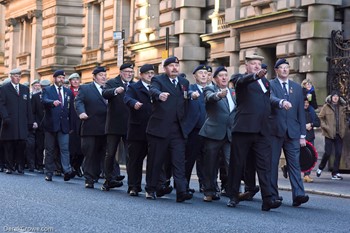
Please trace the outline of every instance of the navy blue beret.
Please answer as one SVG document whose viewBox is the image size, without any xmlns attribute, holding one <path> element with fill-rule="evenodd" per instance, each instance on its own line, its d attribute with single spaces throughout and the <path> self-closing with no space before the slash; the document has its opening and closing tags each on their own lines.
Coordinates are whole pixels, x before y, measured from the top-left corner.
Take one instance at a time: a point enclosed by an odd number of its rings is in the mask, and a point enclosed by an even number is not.
<svg viewBox="0 0 350 233">
<path fill-rule="evenodd" d="M 281 58 L 277 60 L 275 64 L 274 68 L 278 68 L 281 64 L 288 64 L 289 66 L 289 62 L 284 58 Z"/>
<path fill-rule="evenodd" d="M 154 66 L 150 64 L 144 64 L 140 69 L 140 73 L 144 73 L 149 71 L 152 70 L 154 71 Z"/>
<path fill-rule="evenodd" d="M 212 67 L 211 66 L 207 66 L 207 70 L 208 72 L 212 72 Z"/>
<path fill-rule="evenodd" d="M 261 64 L 261 68 L 263 69 L 267 69 L 267 65 L 265 64 Z"/>
<path fill-rule="evenodd" d="M 227 72 L 227 69 L 223 66 L 219 66 L 215 71 L 213 75 L 213 77 L 215 77 L 220 73 L 218 72 L 225 71 Z"/>
<path fill-rule="evenodd" d="M 99 66 L 95 68 L 92 73 L 93 74 L 95 75 L 101 72 L 106 72 L 106 68 L 104 67 Z"/>
<path fill-rule="evenodd" d="M 179 61 L 177 57 L 173 56 L 171 57 L 170 57 L 165 60 L 163 65 L 164 67 L 172 63 L 179 63 Z"/>
<path fill-rule="evenodd" d="M 194 74 L 199 70 L 208 70 L 208 67 L 206 66 L 207 65 L 202 64 L 198 65 L 193 71 L 193 75 Z"/>
<path fill-rule="evenodd" d="M 53 75 L 53 77 L 64 76 L 65 76 L 65 74 L 64 70 L 56 70 Z"/>
<path fill-rule="evenodd" d="M 131 63 L 125 63 L 121 65 L 120 70 L 127 69 L 125 68 L 129 68 L 133 69 L 134 67 L 135 66 Z"/>
</svg>

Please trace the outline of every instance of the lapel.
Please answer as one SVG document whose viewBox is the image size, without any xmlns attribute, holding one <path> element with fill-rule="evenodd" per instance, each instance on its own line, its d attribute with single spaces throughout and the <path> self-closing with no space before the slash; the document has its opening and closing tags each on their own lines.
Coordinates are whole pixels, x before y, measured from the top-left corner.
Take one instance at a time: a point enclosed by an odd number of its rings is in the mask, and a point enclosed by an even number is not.
<svg viewBox="0 0 350 233">
<path fill-rule="evenodd" d="M 150 96 L 148 91 L 144 85 L 143 84 L 141 80 L 140 80 L 135 84 L 135 88 L 141 92 L 139 93 L 143 93 L 148 99 L 149 97 Z"/>
<path fill-rule="evenodd" d="M 225 98 L 223 98 L 217 102 L 222 105 L 223 109 L 227 111 L 228 113 L 229 111 L 229 105 L 227 97 Z M 216 84 L 215 87 L 215 92 L 219 91 L 219 88 Z"/>
<path fill-rule="evenodd" d="M 284 94 L 284 90 L 283 90 L 282 86 L 277 77 L 272 81 L 274 82 L 277 89 L 278 93 L 274 94 L 277 96 L 282 97 L 280 98 L 285 98 Z"/>
<path fill-rule="evenodd" d="M 9 89 L 12 94 L 17 97 L 19 97 L 19 95 L 18 95 L 16 90 L 10 81 L 7 85 L 10 86 L 6 89 Z M 20 93 L 21 95 L 21 91 L 20 89 Z"/>
<path fill-rule="evenodd" d="M 52 99 L 57 100 L 59 99 L 58 94 L 58 93 L 54 84 L 51 86 L 51 92 L 54 98 Z"/>
<path fill-rule="evenodd" d="M 164 75 L 164 82 L 165 84 L 169 89 L 172 94 L 176 94 L 177 93 L 176 90 L 175 86 L 173 84 L 170 80 L 170 78 L 166 75 Z M 180 82 L 178 78 L 178 80 L 178 85 Z"/>
<path fill-rule="evenodd" d="M 97 97 L 99 99 L 102 101 L 104 105 L 107 105 L 107 102 L 106 101 L 99 92 L 97 88 L 94 83 L 93 81 L 90 85 L 90 88 L 91 90 Z"/>
</svg>

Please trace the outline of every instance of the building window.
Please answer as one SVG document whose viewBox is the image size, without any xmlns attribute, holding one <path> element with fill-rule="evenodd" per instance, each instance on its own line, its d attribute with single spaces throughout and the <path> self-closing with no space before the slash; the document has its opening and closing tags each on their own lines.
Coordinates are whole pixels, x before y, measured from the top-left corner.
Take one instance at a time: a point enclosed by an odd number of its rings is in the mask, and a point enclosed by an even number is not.
<svg viewBox="0 0 350 233">
<path fill-rule="evenodd" d="M 100 44 L 100 39 L 101 19 L 101 7 L 100 3 L 96 2 L 95 2 L 91 4 L 88 14 L 89 21 L 88 26 L 88 33 L 87 38 L 88 36 L 88 42 L 87 46 L 91 49 L 95 49 L 99 48 Z"/>
</svg>

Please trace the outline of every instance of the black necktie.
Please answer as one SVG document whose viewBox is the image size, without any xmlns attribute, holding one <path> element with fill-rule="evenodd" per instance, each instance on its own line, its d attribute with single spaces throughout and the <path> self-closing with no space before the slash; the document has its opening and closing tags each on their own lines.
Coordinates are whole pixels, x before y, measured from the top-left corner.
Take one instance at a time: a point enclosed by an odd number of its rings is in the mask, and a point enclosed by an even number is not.
<svg viewBox="0 0 350 233">
<path fill-rule="evenodd" d="M 172 82 L 175 88 L 176 88 L 177 85 L 176 80 L 177 79 L 173 79 Z"/>
<path fill-rule="evenodd" d="M 62 87 L 58 87 L 58 96 L 59 100 L 61 103 L 61 107 L 63 107 L 62 99 L 61 88 Z"/>
<path fill-rule="evenodd" d="M 17 93 L 18 96 L 19 94 L 19 92 L 18 85 L 15 85 L 15 89 Z"/>
<path fill-rule="evenodd" d="M 288 100 L 289 99 L 289 95 L 286 87 L 287 83 L 285 82 L 281 83 L 283 84 L 283 89 L 285 93 L 284 94 L 286 99 Z"/>
</svg>

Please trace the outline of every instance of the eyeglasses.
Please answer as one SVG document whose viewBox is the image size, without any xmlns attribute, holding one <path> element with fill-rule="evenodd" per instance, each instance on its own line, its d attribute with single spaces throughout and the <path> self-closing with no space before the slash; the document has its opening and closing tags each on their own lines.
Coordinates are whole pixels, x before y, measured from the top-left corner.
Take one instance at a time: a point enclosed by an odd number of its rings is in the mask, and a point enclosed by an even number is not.
<svg viewBox="0 0 350 233">
<path fill-rule="evenodd" d="M 279 66 L 278 69 L 284 70 L 285 69 L 289 69 L 291 67 L 287 66 Z"/>
<path fill-rule="evenodd" d="M 121 71 L 124 73 L 128 73 L 133 74 L 135 72 L 133 71 Z"/>
</svg>

